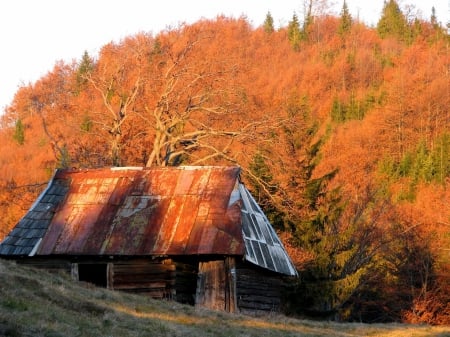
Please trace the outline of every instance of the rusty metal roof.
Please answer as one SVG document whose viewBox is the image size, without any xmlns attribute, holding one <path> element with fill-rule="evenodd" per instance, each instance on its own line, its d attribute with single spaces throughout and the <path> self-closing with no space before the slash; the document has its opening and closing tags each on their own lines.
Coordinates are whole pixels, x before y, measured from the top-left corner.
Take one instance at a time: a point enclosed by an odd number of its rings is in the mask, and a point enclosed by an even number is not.
<svg viewBox="0 0 450 337">
<path fill-rule="evenodd" d="M 296 271 L 276 234 L 265 216 L 248 191 L 239 181 L 239 167 L 201 167 L 149 168 L 116 168 L 85 170 L 58 170 L 46 189 L 27 213 L 0 245 L 0 255 L 100 255 L 129 256 L 168 255 L 239 255 L 251 262 L 268 269 L 290 275 L 295 275 Z"/>
</svg>

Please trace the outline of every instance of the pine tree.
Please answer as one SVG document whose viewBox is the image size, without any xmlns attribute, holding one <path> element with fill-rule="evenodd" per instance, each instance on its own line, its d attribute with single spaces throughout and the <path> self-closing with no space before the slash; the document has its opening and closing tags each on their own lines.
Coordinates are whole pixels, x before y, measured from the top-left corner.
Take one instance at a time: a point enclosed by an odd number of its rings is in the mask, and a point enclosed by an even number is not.
<svg viewBox="0 0 450 337">
<path fill-rule="evenodd" d="M 269 166 L 266 162 L 266 158 L 260 150 L 253 157 L 249 167 L 250 182 L 253 196 L 257 199 L 258 204 L 263 208 L 271 224 L 277 229 L 284 229 L 283 221 L 284 215 L 282 211 L 278 209 L 276 205 L 270 197 L 278 192 L 278 185 L 274 180 L 273 175 Z"/>
<path fill-rule="evenodd" d="M 338 122 L 344 122 L 346 119 L 346 108 L 344 104 L 336 97 L 333 100 L 331 111 L 331 117 L 333 121 Z"/>
<path fill-rule="evenodd" d="M 82 56 L 82 58 L 79 64 L 78 69 L 78 73 L 81 75 L 89 73 L 92 71 L 94 66 L 92 58 L 89 55 L 87 51 L 85 51 Z"/>
<path fill-rule="evenodd" d="M 274 32 L 274 21 L 272 16 L 270 12 L 268 12 L 265 19 L 263 26 L 266 33 L 270 34 Z"/>
<path fill-rule="evenodd" d="M 435 146 L 431 154 L 435 167 L 434 180 L 441 184 L 445 184 L 446 179 L 450 178 L 450 133 L 445 133 L 437 138 Z"/>
<path fill-rule="evenodd" d="M 338 32 L 341 37 L 345 36 L 350 30 L 352 25 L 352 18 L 347 5 L 346 1 L 344 0 L 343 5 L 341 12 L 340 21 L 339 25 Z"/>
<path fill-rule="evenodd" d="M 436 41 L 446 37 L 448 38 L 448 34 L 446 34 L 446 31 L 441 25 L 438 21 L 437 18 L 435 7 L 432 7 L 432 11 L 430 19 L 430 21 L 435 33 L 434 36 L 431 41 Z M 450 21 L 447 25 L 448 30 L 450 33 Z"/>
<path fill-rule="evenodd" d="M 300 37 L 302 41 L 307 41 L 308 39 L 308 33 L 314 21 L 313 12 L 313 4 L 314 0 L 304 1 L 305 10 L 304 17 L 303 25 L 301 31 L 301 37 Z"/>
<path fill-rule="evenodd" d="M 432 179 L 434 168 L 433 161 L 428 149 L 424 140 L 422 140 L 418 145 L 416 150 L 413 169 L 412 176 L 413 182 L 416 183 L 420 181 L 426 182 L 430 182 Z"/>
<path fill-rule="evenodd" d="M 93 122 L 90 116 L 86 114 L 83 118 L 80 128 L 81 130 L 85 132 L 89 132 L 91 131 L 93 126 Z"/>
<path fill-rule="evenodd" d="M 66 144 L 64 144 L 60 150 L 60 152 L 57 158 L 57 167 L 59 168 L 66 169 L 70 167 L 71 161 L 69 151 Z"/>
<path fill-rule="evenodd" d="M 89 55 L 87 51 L 85 51 L 80 62 L 79 63 L 78 68 L 76 74 L 77 87 L 79 88 L 87 82 L 86 76 L 93 71 L 94 67 L 94 62 L 92 58 Z"/>
<path fill-rule="evenodd" d="M 430 20 L 431 23 L 434 28 L 438 28 L 439 26 L 437 19 L 435 7 L 433 5 L 432 10 L 432 12 Z"/>
<path fill-rule="evenodd" d="M 311 113 L 307 97 L 294 93 L 287 100 L 286 111 L 289 122 L 282 128 L 277 152 L 286 151 L 285 157 L 290 162 L 283 162 L 283 181 L 280 181 L 277 193 L 282 201 L 277 205 L 284 215 L 284 227 L 290 238 L 290 244 L 313 258 L 308 262 L 300 272 L 300 281 L 292 287 L 289 297 L 289 309 L 296 313 L 313 315 L 328 318 L 338 315 L 342 317 L 346 314 L 341 310 L 361 285 L 367 273 L 371 259 L 365 258 L 372 246 L 364 240 L 372 235 L 370 231 L 364 232 L 367 226 L 363 220 L 351 220 L 343 217 L 347 206 L 339 187 L 330 187 L 338 170 L 334 170 L 319 176 L 314 176 L 315 170 L 320 160 L 320 150 L 326 136 L 319 137 L 317 124 L 310 117 Z"/>
<path fill-rule="evenodd" d="M 21 119 L 18 119 L 15 125 L 15 129 L 14 133 L 13 138 L 19 145 L 23 145 L 25 141 L 25 139 L 24 126 Z"/>
<path fill-rule="evenodd" d="M 377 24 L 377 30 L 381 38 L 394 37 L 406 42 L 409 40 L 410 36 L 408 24 L 406 19 L 399 6 L 395 0 L 390 0 L 384 3 L 381 17 Z"/>
<path fill-rule="evenodd" d="M 298 51 L 300 47 L 301 38 L 300 24 L 297 15 L 294 13 L 291 21 L 289 22 L 288 27 L 288 38 L 291 44 L 293 49 L 296 51 Z"/>
</svg>

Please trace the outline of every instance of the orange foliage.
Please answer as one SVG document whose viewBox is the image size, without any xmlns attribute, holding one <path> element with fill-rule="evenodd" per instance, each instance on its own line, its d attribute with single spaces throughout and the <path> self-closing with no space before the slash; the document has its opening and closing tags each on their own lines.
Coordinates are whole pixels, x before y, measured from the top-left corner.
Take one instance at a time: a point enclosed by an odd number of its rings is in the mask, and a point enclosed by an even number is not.
<svg viewBox="0 0 450 337">
<path fill-rule="evenodd" d="M 140 34 L 103 46 L 90 71 L 79 76 L 79 64 L 57 63 L 53 70 L 31 85 L 20 88 L 2 120 L 0 132 L 1 149 L 0 210 L 3 215 L 0 225 L 0 240 L 11 229 L 51 176 L 54 169 L 64 163 L 70 166 L 85 167 L 107 166 L 117 163 L 124 165 L 145 165 L 155 145 L 154 138 L 159 129 L 150 114 L 171 100 L 166 113 L 191 111 L 194 103 L 202 99 L 203 114 L 195 110 L 186 125 L 176 127 L 240 131 L 248 136 L 223 139 L 214 138 L 209 145 L 222 149 L 224 156 L 210 158 L 201 164 L 225 164 L 231 160 L 246 169 L 257 151 L 270 149 L 272 174 L 280 186 L 287 186 L 286 168 L 295 172 L 287 141 L 276 137 L 288 115 L 289 100 L 294 96 L 304 99 L 303 113 L 319 125 L 319 133 L 325 140 L 321 153 L 322 160 L 313 175 L 319 176 L 338 168 L 338 173 L 332 184 L 340 187 L 343 199 L 357 204 L 367 189 L 386 188 L 388 194 L 405 182 L 383 180 L 379 174 L 380 161 L 388 157 L 398 162 L 406 152 L 413 149 L 423 140 L 432 149 L 436 139 L 449 131 L 450 88 L 448 39 L 436 37 L 428 23 L 423 23 L 424 32 L 409 46 L 395 39 L 381 39 L 374 29 L 356 23 L 345 37 L 338 36 L 339 18 L 325 16 L 316 18 L 309 32 L 310 40 L 302 42 L 298 51 L 293 50 L 288 40 L 286 27 L 268 35 L 262 28 L 253 28 L 244 18 L 236 19 L 220 17 L 162 32 L 156 36 Z M 417 186 L 416 200 L 395 204 L 399 222 L 407 222 L 426 238 L 435 237 L 433 254 L 440 263 L 441 280 L 450 275 L 448 253 L 450 226 L 448 178 L 443 185 L 430 183 Z M 332 119 L 331 110 L 336 99 L 346 104 L 369 101 L 362 119 L 339 122 Z M 20 119 L 24 125 L 24 145 L 14 141 L 15 123 Z M 303 263 L 310 257 L 292 250 L 298 263 Z M 417 298 L 417 306 L 430 306 L 421 298 Z M 307 124 L 288 125 L 303 131 Z M 194 163 L 194 157 L 185 157 L 183 163 Z M 380 226 L 385 226 L 390 219 L 382 219 Z M 407 320 L 414 320 L 410 314 L 404 314 Z M 202 151 L 190 154 L 207 155 Z"/>
</svg>

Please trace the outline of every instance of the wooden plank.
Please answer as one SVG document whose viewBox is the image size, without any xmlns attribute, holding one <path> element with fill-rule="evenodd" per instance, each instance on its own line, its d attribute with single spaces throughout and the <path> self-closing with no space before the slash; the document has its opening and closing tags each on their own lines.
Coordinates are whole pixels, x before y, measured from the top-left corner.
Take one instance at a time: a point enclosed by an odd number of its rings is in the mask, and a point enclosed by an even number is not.
<svg viewBox="0 0 450 337">
<path fill-rule="evenodd" d="M 34 258 L 16 260 L 17 263 L 41 269 L 45 269 L 51 272 L 57 272 L 61 271 L 66 272 L 70 274 L 71 273 L 72 265 L 69 260 L 59 259 L 41 259 L 32 257 Z"/>
<path fill-rule="evenodd" d="M 235 278 L 235 259 L 232 257 L 228 257 L 224 260 L 220 260 L 204 262 L 199 262 L 199 275 L 198 279 L 195 304 L 197 306 L 204 307 L 215 310 L 220 310 L 229 312 L 233 312 L 237 311 L 236 287 Z"/>
<path fill-rule="evenodd" d="M 114 289 L 124 291 L 146 295 L 156 298 L 173 298 L 175 293 L 176 275 L 176 267 L 170 259 L 159 261 L 154 261 L 143 259 L 133 259 L 131 260 L 115 262 L 113 268 L 113 279 Z"/>
<path fill-rule="evenodd" d="M 195 300 L 196 306 L 208 308 L 214 310 L 225 310 L 225 280 L 226 276 L 225 269 L 225 264 L 223 260 L 217 260 L 219 261 L 199 262 L 199 281 L 197 285 L 196 302 Z"/>
<path fill-rule="evenodd" d="M 269 291 L 262 291 L 256 290 L 253 288 L 244 288 L 240 287 L 238 293 L 240 297 L 245 296 L 249 296 L 263 294 L 263 296 L 267 297 L 268 298 L 279 298 L 280 296 L 280 291 L 278 290 L 273 289 Z"/>
<path fill-rule="evenodd" d="M 176 273 L 177 272 L 157 273 L 127 273 L 123 273 L 123 274 L 115 272 L 115 279 L 114 277 L 115 282 L 123 282 L 130 279 L 130 278 L 139 279 L 153 279 L 157 278 L 164 279 L 175 279 Z"/>
<path fill-rule="evenodd" d="M 227 286 L 225 308 L 226 311 L 233 313 L 237 311 L 237 305 L 236 282 L 236 265 L 234 257 L 226 257 L 225 264 L 227 276 L 226 280 Z"/>
<path fill-rule="evenodd" d="M 243 313 L 258 313 L 279 311 L 282 303 L 281 292 L 285 285 L 283 278 L 274 273 L 264 271 L 258 268 L 249 268 L 249 266 L 242 263 L 237 264 L 237 275 L 236 284 L 239 310 Z"/>
<path fill-rule="evenodd" d="M 266 303 L 270 304 L 274 303 L 278 304 L 282 303 L 280 297 L 270 297 L 262 295 L 255 295 L 251 294 L 253 295 L 240 295 L 239 297 L 240 301 L 247 302 L 252 302 L 260 304 L 264 304 Z"/>
<path fill-rule="evenodd" d="M 133 289 L 151 289 L 155 288 L 162 289 L 166 289 L 168 284 L 166 282 L 162 281 L 153 281 L 155 282 L 132 283 L 128 283 L 120 285 L 116 285 L 116 290 Z"/>
<path fill-rule="evenodd" d="M 114 264 L 112 263 L 108 263 L 107 266 L 107 288 L 113 290 L 114 288 Z"/>
</svg>

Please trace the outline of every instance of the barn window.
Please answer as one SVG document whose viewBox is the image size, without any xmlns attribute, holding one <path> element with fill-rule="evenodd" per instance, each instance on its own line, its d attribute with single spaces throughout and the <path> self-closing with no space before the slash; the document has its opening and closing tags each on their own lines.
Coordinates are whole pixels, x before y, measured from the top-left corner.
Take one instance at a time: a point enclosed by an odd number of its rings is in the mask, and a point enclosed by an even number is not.
<svg viewBox="0 0 450 337">
<path fill-rule="evenodd" d="M 78 277 L 79 281 L 89 282 L 99 287 L 107 287 L 107 263 L 103 264 L 78 264 Z"/>
</svg>

